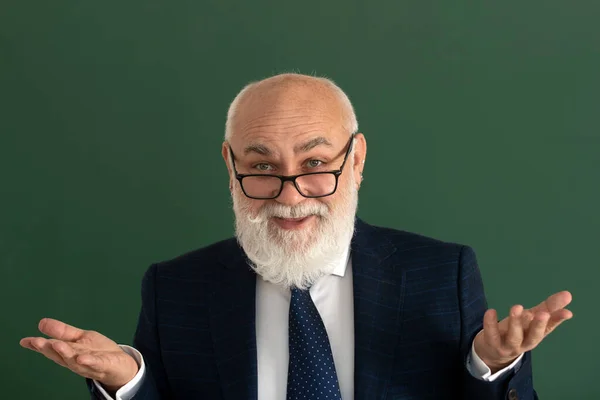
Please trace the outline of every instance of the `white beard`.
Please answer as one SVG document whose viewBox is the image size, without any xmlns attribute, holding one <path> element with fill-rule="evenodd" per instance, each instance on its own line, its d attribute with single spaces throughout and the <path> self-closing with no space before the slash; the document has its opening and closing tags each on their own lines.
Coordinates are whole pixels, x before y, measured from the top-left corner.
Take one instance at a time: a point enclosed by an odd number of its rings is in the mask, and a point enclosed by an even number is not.
<svg viewBox="0 0 600 400">
<path fill-rule="evenodd" d="M 274 202 L 265 204 L 254 217 L 249 210 L 249 201 L 240 190 L 235 190 L 232 195 L 237 239 L 251 262 L 251 267 L 265 280 L 289 288 L 294 287 L 306 289 L 322 276 L 330 274 L 348 250 L 354 231 L 355 216 L 358 204 L 358 192 L 353 175 L 350 171 L 351 178 L 336 204 L 330 210 L 326 204 L 314 200 L 291 207 Z M 315 214 L 315 229 L 284 230 L 269 220 L 273 217 L 292 218 L 300 218 Z"/>
</svg>

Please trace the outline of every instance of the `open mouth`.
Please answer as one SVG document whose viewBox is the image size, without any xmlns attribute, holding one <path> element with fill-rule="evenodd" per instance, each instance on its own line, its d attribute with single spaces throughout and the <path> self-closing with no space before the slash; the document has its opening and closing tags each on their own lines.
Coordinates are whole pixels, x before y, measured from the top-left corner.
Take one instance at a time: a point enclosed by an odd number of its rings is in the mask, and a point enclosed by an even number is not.
<svg viewBox="0 0 600 400">
<path fill-rule="evenodd" d="M 309 222 L 314 216 L 310 215 L 305 217 L 295 218 L 284 218 L 274 217 L 273 220 L 277 225 L 283 229 L 297 229 L 301 228 Z"/>
</svg>

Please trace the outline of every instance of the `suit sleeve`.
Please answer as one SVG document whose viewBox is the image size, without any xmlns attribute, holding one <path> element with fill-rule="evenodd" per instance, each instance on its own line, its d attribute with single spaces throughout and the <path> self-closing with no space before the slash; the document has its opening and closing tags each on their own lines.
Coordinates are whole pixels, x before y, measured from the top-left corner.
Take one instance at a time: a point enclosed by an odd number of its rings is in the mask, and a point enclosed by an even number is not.
<svg viewBox="0 0 600 400">
<path fill-rule="evenodd" d="M 458 275 L 458 291 L 461 319 L 461 341 L 460 348 L 462 359 L 463 399 L 468 400 L 477 400 L 481 399 L 494 400 L 512 399 L 529 400 L 539 399 L 533 387 L 531 359 L 531 352 L 526 352 L 517 368 L 499 379 L 492 382 L 487 382 L 476 378 L 467 369 L 467 359 L 475 336 L 483 327 L 483 316 L 488 307 L 485 296 L 483 284 L 475 253 L 470 247 L 465 246 L 461 250 Z"/>
<path fill-rule="evenodd" d="M 156 303 L 156 266 L 152 265 L 143 276 L 141 293 L 142 301 L 141 308 L 133 341 L 133 347 L 139 351 L 143 356 L 146 368 L 142 381 L 137 391 L 132 400 L 167 400 L 172 398 L 162 360 L 157 326 Z M 86 379 L 86 383 L 90 392 L 92 400 L 103 400 L 106 399 L 90 379 Z"/>
</svg>

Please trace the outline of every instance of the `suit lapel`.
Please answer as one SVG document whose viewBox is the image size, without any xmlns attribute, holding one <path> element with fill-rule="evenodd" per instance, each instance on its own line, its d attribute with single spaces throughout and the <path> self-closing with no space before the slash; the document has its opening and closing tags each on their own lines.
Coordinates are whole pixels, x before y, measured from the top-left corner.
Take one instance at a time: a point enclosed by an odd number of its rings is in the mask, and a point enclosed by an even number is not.
<svg viewBox="0 0 600 400">
<path fill-rule="evenodd" d="M 389 257 L 395 252 L 396 248 L 381 231 L 357 219 L 355 234 L 351 245 L 354 298 L 355 352 L 355 400 L 385 398 L 393 365 L 395 348 L 399 340 L 403 290 L 403 280 L 400 274 L 389 261 Z"/>
<path fill-rule="evenodd" d="M 256 345 L 255 312 L 256 276 L 246 263 L 242 251 L 236 243 L 232 241 L 231 248 L 222 254 L 221 261 L 224 267 L 220 269 L 218 278 L 211 304 L 211 328 L 218 371 L 224 400 L 233 400 L 244 399 L 257 400 L 257 354 Z"/>
</svg>

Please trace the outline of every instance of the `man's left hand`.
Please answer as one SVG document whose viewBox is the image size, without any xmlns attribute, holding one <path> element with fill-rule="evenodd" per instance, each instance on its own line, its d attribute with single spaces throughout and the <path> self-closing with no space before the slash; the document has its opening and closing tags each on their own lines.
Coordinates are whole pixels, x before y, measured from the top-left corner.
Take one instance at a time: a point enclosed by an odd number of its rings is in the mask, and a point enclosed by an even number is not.
<svg viewBox="0 0 600 400">
<path fill-rule="evenodd" d="M 522 305 L 516 305 L 511 308 L 509 316 L 498 323 L 496 310 L 488 309 L 484 315 L 483 329 L 476 337 L 474 343 L 475 352 L 490 369 L 494 373 L 509 365 L 522 354 L 533 349 L 550 333 L 559 325 L 573 316 L 572 312 L 564 308 L 572 301 L 572 294 L 567 291 L 563 291 L 554 294 L 538 305 L 530 309 L 524 309 Z"/>
</svg>

